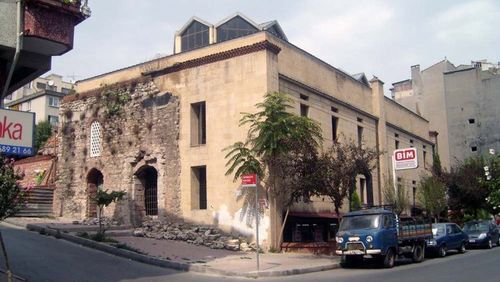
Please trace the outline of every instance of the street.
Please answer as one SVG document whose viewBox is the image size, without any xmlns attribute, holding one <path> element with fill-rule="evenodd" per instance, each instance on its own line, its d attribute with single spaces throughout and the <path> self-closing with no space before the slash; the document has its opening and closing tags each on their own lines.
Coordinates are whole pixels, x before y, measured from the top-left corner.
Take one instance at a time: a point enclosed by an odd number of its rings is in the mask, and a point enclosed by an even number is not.
<svg viewBox="0 0 500 282">
<path fill-rule="evenodd" d="M 236 281 L 255 281 L 252 279 L 213 276 L 182 272 L 148 265 L 125 259 L 43 235 L 5 226 L 0 226 L 6 244 L 12 268 L 15 274 L 25 278 L 29 281 Z M 445 258 L 439 259 L 428 259 L 419 264 L 412 264 L 401 261 L 392 269 L 379 269 L 371 266 L 354 269 L 339 269 L 302 275 L 257 279 L 261 281 L 334 281 L 338 282 L 347 281 L 368 281 L 372 282 L 381 281 L 446 281 L 450 279 L 454 281 L 498 281 L 500 277 L 500 248 L 495 248 L 491 250 L 470 250 L 463 254 L 452 254 Z M 3 270 L 4 266 L 2 257 L 1 264 Z"/>
</svg>

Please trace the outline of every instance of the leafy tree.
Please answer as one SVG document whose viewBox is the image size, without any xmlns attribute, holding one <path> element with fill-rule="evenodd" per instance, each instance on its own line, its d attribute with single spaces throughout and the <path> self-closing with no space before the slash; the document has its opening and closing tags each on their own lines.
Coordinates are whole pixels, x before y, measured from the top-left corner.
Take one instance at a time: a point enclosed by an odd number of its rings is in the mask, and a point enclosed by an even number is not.
<svg viewBox="0 0 500 282">
<path fill-rule="evenodd" d="M 256 104 L 257 113 L 244 113 L 239 126 L 249 125 L 248 136 L 246 142 L 238 142 L 226 149 L 230 151 L 226 156 L 228 169 L 226 175 L 234 173 L 235 180 L 245 173 L 257 173 L 265 183 L 265 188 L 271 199 L 272 214 L 278 218 L 274 219 L 282 224 L 280 217 L 283 212 L 301 193 L 302 187 L 307 186 L 311 179 L 303 181 L 304 172 L 299 170 L 305 168 L 297 159 L 293 160 L 291 156 L 306 158 L 314 156 L 310 152 L 315 150 L 321 143 L 322 139 L 320 126 L 309 118 L 295 115 L 289 111 L 292 100 L 283 93 L 273 92 L 265 95 L 263 102 Z M 280 242 L 274 242 L 276 246 Z"/>
<path fill-rule="evenodd" d="M 391 205 L 393 210 L 398 216 L 405 211 L 409 209 L 411 205 L 409 197 L 404 185 L 399 185 L 395 190 L 394 186 L 393 181 L 390 179 L 385 182 L 383 194 L 384 202 L 389 205 Z"/>
<path fill-rule="evenodd" d="M 489 204 L 493 207 L 494 213 L 500 213 L 500 155 L 496 155 L 488 159 L 487 166 L 487 171 L 484 172 L 489 175 L 481 179 L 481 183 L 489 189 L 490 194 L 487 199 Z"/>
<path fill-rule="evenodd" d="M 22 202 L 23 196 L 23 190 L 17 182 L 23 177 L 19 172 L 15 171 L 13 165 L 14 161 L 0 155 L 0 220 L 4 220 L 4 219 L 13 215 L 18 211 Z"/>
<path fill-rule="evenodd" d="M 439 216 L 442 212 L 446 210 L 447 206 L 446 193 L 446 188 L 442 182 L 438 178 L 434 176 L 426 176 L 421 179 L 417 192 L 417 198 L 418 202 L 426 212 L 428 216 L 434 218 L 435 222 L 439 222 Z"/>
<path fill-rule="evenodd" d="M 445 174 L 443 178 L 448 189 L 448 204 L 451 210 L 458 212 L 463 210 L 467 213 L 471 214 L 475 217 L 477 217 L 479 210 L 484 209 L 493 212 L 492 207 L 486 200 L 490 193 L 489 187 L 483 181 L 485 177 L 484 172 L 485 160 L 481 157 L 474 157 L 465 160 L 465 161 L 452 168 L 450 172 Z"/>
<path fill-rule="evenodd" d="M 443 172 L 439 155 L 438 153 L 434 153 L 433 156 L 433 162 L 432 166 L 431 171 L 433 175 L 439 178 L 441 178 L 443 174 Z"/>
<path fill-rule="evenodd" d="M 23 177 L 19 172 L 14 170 L 14 160 L 6 158 L 0 154 L 0 221 L 15 214 L 19 209 L 23 202 L 24 190 L 18 185 L 18 181 Z M 10 270 L 9 262 L 1 232 L 0 233 L 0 244 L 5 260 L 8 281 L 12 281 L 12 274 Z"/>
<path fill-rule="evenodd" d="M 52 125 L 47 121 L 43 121 L 38 123 L 35 127 L 35 141 L 34 139 L 35 145 L 35 152 L 38 152 L 39 149 L 43 147 L 43 146 L 50 137 L 52 134 Z"/>
<path fill-rule="evenodd" d="M 320 171 L 323 182 L 318 192 L 319 194 L 327 196 L 331 199 L 335 207 L 335 211 L 338 215 L 345 199 L 350 199 L 356 187 L 356 177 L 360 174 L 367 174 L 374 168 L 376 164 L 375 160 L 378 158 L 379 154 L 376 149 L 359 147 L 353 140 L 346 139 L 345 142 L 335 142 L 331 148 L 327 152 L 322 154 L 319 161 L 321 165 Z"/>
<path fill-rule="evenodd" d="M 90 200 L 96 204 L 98 208 L 97 210 L 98 214 L 99 229 L 97 238 L 104 239 L 105 230 L 102 223 L 102 215 L 104 207 L 108 206 L 112 203 L 122 200 L 126 193 L 127 192 L 121 191 L 116 191 L 108 192 L 108 190 L 99 189 L 94 196 L 90 196 Z"/>
</svg>

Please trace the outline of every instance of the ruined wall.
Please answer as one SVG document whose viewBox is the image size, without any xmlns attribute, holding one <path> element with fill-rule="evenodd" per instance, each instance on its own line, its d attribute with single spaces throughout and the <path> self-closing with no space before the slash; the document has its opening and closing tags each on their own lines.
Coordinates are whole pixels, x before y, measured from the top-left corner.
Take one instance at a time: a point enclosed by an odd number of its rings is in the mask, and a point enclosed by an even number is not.
<svg viewBox="0 0 500 282">
<path fill-rule="evenodd" d="M 158 175 L 158 217 L 166 217 L 180 215 L 180 190 L 179 177 L 180 171 L 178 141 L 179 135 L 179 101 L 177 97 L 165 92 L 160 92 L 152 81 L 141 81 L 100 88 L 94 91 L 66 97 L 61 106 L 60 138 L 58 172 L 54 210 L 55 215 L 82 219 L 87 216 L 88 195 L 87 190 L 87 177 L 92 169 L 101 171 L 103 178 L 103 188 L 111 190 L 123 190 L 127 192 L 125 200 L 106 209 L 106 215 L 113 216 L 123 223 L 137 224 L 144 215 L 144 192 L 137 175 L 141 169 L 148 166 L 154 168 Z M 96 121 L 101 124 L 101 156 L 90 157 L 90 125 Z"/>
</svg>

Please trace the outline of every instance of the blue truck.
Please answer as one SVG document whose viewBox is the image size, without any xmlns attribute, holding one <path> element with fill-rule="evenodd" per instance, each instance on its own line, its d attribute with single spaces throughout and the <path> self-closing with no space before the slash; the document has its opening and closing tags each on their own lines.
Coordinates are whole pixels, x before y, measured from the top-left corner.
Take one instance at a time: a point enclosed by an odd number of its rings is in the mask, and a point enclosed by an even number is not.
<svg viewBox="0 0 500 282">
<path fill-rule="evenodd" d="M 392 210 L 384 208 L 372 208 L 368 209 L 350 212 L 343 216 L 336 238 L 337 245 L 335 253 L 342 256 L 341 262 L 343 266 L 352 266 L 362 263 L 365 258 L 373 258 L 378 260 L 385 268 L 393 268 L 396 257 L 401 256 L 410 258 L 415 262 L 419 262 L 423 261 L 425 255 L 426 241 L 432 239 L 432 225 L 429 223 L 421 223 L 411 218 L 400 219 Z"/>
</svg>

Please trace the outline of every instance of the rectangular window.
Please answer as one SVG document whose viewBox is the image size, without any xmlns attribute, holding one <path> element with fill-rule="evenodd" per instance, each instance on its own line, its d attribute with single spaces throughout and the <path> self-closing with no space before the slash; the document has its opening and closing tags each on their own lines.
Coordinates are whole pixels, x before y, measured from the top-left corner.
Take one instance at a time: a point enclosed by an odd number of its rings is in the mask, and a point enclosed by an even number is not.
<svg viewBox="0 0 500 282">
<path fill-rule="evenodd" d="M 410 147 L 413 148 L 414 147 L 413 145 L 414 141 L 411 139 L 409 141 L 410 143 Z"/>
<path fill-rule="evenodd" d="M 469 124 L 474 124 L 475 123 L 475 119 L 471 118 L 473 119 L 470 119 L 468 120 Z"/>
<path fill-rule="evenodd" d="M 307 101 L 309 98 L 307 95 L 300 94 L 300 99 Z"/>
<path fill-rule="evenodd" d="M 206 107 L 205 102 L 200 102 L 198 103 L 191 104 L 191 145 L 197 145 L 206 144 Z"/>
<path fill-rule="evenodd" d="M 424 168 L 426 168 L 426 164 L 427 152 L 425 151 L 423 151 L 423 164 Z M 424 148 L 425 150 L 425 147 Z"/>
<path fill-rule="evenodd" d="M 71 89 L 66 88 L 62 87 L 61 90 L 61 92 L 65 94 L 69 94 L 71 91 Z"/>
<path fill-rule="evenodd" d="M 49 106 L 59 108 L 60 104 L 60 99 L 58 97 L 54 97 L 50 96 L 48 97 L 49 101 Z"/>
<path fill-rule="evenodd" d="M 31 111 L 31 101 L 26 101 L 28 102 L 24 103 L 23 110 L 26 111 Z"/>
<path fill-rule="evenodd" d="M 48 85 L 47 88 L 47 90 L 53 91 L 57 91 L 57 86 L 53 85 Z"/>
<path fill-rule="evenodd" d="M 337 139 L 338 120 L 338 118 L 334 116 L 333 115 L 331 119 L 332 131 L 332 139 L 335 143 Z"/>
<path fill-rule="evenodd" d="M 363 127 L 359 126 L 358 125 L 357 130 L 358 146 L 360 147 L 362 146 L 363 138 Z"/>
<path fill-rule="evenodd" d="M 302 104 L 300 104 L 300 115 L 304 117 L 307 117 L 308 116 L 309 106 Z"/>
<path fill-rule="evenodd" d="M 396 133 L 394 134 L 395 138 L 399 138 L 399 134 Z"/>
<path fill-rule="evenodd" d="M 363 121 L 363 119 L 358 117 L 357 120 L 357 122 L 362 123 Z"/>
<path fill-rule="evenodd" d="M 198 209 L 202 210 L 207 209 L 207 187 L 206 170 L 206 166 L 200 166 L 198 167 L 192 167 L 192 188 L 191 199 L 192 209 Z"/>
<path fill-rule="evenodd" d="M 59 117 L 57 116 L 55 116 L 49 115 L 48 118 L 49 123 L 54 126 L 58 125 L 59 121 Z"/>
<path fill-rule="evenodd" d="M 338 113 L 338 108 L 332 106 L 331 109 L 332 112 Z"/>
<path fill-rule="evenodd" d="M 395 148 L 398 149 L 399 149 L 399 144 L 401 143 L 397 140 L 395 140 Z"/>
<path fill-rule="evenodd" d="M 472 146 L 470 147 L 472 152 L 476 152 L 477 150 L 477 146 Z"/>
<path fill-rule="evenodd" d="M 41 90 L 45 90 L 47 87 L 48 86 L 44 83 L 38 82 L 36 84 L 36 88 Z"/>
</svg>

